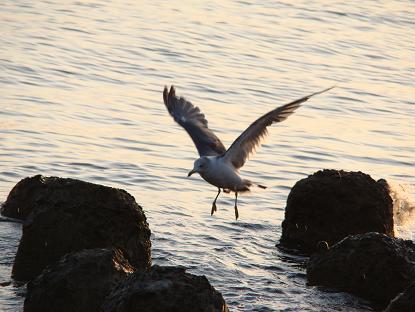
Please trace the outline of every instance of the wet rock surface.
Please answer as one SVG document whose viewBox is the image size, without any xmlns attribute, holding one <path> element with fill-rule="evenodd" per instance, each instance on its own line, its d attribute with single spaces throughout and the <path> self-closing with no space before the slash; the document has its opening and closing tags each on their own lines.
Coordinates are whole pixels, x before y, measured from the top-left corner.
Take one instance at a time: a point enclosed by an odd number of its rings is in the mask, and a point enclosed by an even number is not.
<svg viewBox="0 0 415 312">
<path fill-rule="evenodd" d="M 21 219 L 21 220 L 25 219 L 32 210 L 35 202 L 39 198 L 40 194 L 44 191 L 47 186 L 45 182 L 47 178 L 40 175 L 37 175 L 33 177 L 28 177 L 23 179 L 16 184 L 10 192 L 5 202 L 2 206 L 1 211 L 1 215 L 12 218 Z"/>
<path fill-rule="evenodd" d="M 175 267 L 167 267 L 153 266 L 149 272 L 138 272 L 131 275 L 116 287 L 106 299 L 103 305 L 103 312 L 131 312 L 135 311 L 146 312 L 161 312 L 168 311 L 172 312 L 187 311 L 198 311 L 205 312 L 218 311 L 222 312 L 229 311 L 221 294 L 214 289 L 209 283 L 205 276 L 198 276 L 185 272 L 185 268 Z"/>
<path fill-rule="evenodd" d="M 16 256 L 12 272 L 13 278 L 22 281 L 31 279 L 40 273 L 47 265 L 51 264 L 67 253 L 92 248 L 110 248 L 115 247 L 121 249 L 131 265 L 140 270 L 148 269 L 151 265 L 150 242 L 150 231 L 142 208 L 136 203 L 134 198 L 124 190 L 112 188 L 73 179 L 35 176 L 31 178 L 27 178 L 18 183 L 13 190 L 14 195 L 8 197 L 13 199 L 13 207 L 24 207 L 19 210 L 24 211 L 27 216 L 23 225 L 23 232 Z"/>
<path fill-rule="evenodd" d="M 24 312 L 59 311 L 63 312 L 76 311 L 80 312 L 100 311 L 104 299 L 109 293 L 114 286 L 133 272 L 133 268 L 123 256 L 120 250 L 114 249 L 89 249 L 69 254 L 45 269 L 42 273 L 28 284 L 26 297 L 24 307 Z"/>
<path fill-rule="evenodd" d="M 403 292 L 393 299 L 387 307 L 384 312 L 411 312 L 415 311 L 415 282 L 414 282 Z"/>
<path fill-rule="evenodd" d="M 379 232 L 394 237 L 393 224 L 393 204 L 387 186 L 383 183 L 378 183 L 368 175 L 361 172 L 346 172 L 342 170 L 321 170 L 297 182 L 292 189 L 288 197 L 284 220 L 282 224 L 282 234 L 279 245 L 286 248 L 294 248 L 306 253 L 315 252 L 318 241 L 326 241 L 330 246 L 349 235 L 370 232 Z"/>
<path fill-rule="evenodd" d="M 307 267 L 307 277 L 309 285 L 321 285 L 331 287 L 350 292 L 374 302 L 384 307 L 396 296 L 407 288 L 415 279 L 415 245 L 412 241 L 389 237 L 383 234 L 375 233 L 366 233 L 347 237 L 326 251 L 320 251 L 311 257 Z"/>
</svg>

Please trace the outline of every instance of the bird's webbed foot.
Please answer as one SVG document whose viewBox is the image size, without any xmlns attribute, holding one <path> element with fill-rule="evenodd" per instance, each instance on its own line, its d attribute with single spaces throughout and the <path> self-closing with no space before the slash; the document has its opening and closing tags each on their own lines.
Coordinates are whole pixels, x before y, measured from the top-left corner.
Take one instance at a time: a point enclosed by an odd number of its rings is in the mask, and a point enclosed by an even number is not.
<svg viewBox="0 0 415 312">
<path fill-rule="evenodd" d="M 235 211 L 235 215 L 236 221 L 239 217 L 239 214 L 237 206 L 234 207 Z"/>
<path fill-rule="evenodd" d="M 211 211 L 211 215 L 215 214 L 213 213 L 217 211 L 216 202 L 213 202 Z"/>
<path fill-rule="evenodd" d="M 238 207 L 237 209 L 237 204 L 238 192 L 235 192 L 235 203 L 234 207 L 235 211 L 235 216 L 236 220 L 237 220 L 239 216 Z"/>
<path fill-rule="evenodd" d="M 216 202 L 219 195 L 221 191 L 219 187 L 218 189 L 218 192 L 212 204 L 211 215 L 215 214 L 213 213 L 217 211 Z"/>
</svg>

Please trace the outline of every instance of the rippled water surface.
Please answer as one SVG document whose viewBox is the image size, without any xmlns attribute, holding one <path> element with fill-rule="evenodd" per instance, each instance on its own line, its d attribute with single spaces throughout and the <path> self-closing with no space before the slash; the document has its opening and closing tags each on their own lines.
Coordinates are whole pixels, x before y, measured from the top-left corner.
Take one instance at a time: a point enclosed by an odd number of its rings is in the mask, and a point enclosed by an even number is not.
<svg viewBox="0 0 415 312">
<path fill-rule="evenodd" d="M 205 275 L 224 296 L 232 311 L 360 311 L 373 310 L 368 303 L 353 296 L 306 285 L 303 259 L 285 254 L 274 247 L 280 236 L 286 198 L 292 184 L 322 167 L 361 171 L 400 184 L 413 198 L 415 185 L 414 177 L 415 133 L 413 124 L 415 112 L 415 3 L 409 0 L 397 1 L 183 1 L 175 3 L 166 1 L 5 1 L 0 5 L 0 153 L 0 201 L 4 201 L 9 191 L 21 178 L 38 174 L 70 177 L 127 189 L 144 208 L 152 231 L 153 263 L 187 266 L 192 273 Z M 168 115 L 162 102 L 162 89 L 165 84 L 176 84 L 178 94 L 183 95 L 200 107 L 207 117 L 210 125 L 227 146 L 257 117 L 283 103 L 335 84 L 338 88 L 313 98 L 286 121 L 270 128 L 268 139 L 241 171 L 244 176 L 267 185 L 268 189 L 240 195 L 240 221 L 234 221 L 232 195 L 222 194 L 218 201 L 218 212 L 212 217 L 209 210 L 217 190 L 197 177 L 185 177 L 197 154 L 189 137 Z M 0 222 L 0 282 L 7 282 L 21 231 L 19 223 Z M 24 290 L 11 284 L 0 288 L 0 310 L 21 311 Z"/>
</svg>

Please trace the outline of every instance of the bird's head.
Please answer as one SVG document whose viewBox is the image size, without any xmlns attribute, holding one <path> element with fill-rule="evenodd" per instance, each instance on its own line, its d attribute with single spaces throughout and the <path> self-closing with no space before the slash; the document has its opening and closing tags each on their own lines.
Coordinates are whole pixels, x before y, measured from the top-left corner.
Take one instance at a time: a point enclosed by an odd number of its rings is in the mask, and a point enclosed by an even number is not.
<svg viewBox="0 0 415 312">
<path fill-rule="evenodd" d="M 205 157 L 201 157 L 194 161 L 194 168 L 188 173 L 188 177 L 197 172 L 198 173 L 200 174 L 206 171 L 208 164 L 208 159 Z"/>
</svg>

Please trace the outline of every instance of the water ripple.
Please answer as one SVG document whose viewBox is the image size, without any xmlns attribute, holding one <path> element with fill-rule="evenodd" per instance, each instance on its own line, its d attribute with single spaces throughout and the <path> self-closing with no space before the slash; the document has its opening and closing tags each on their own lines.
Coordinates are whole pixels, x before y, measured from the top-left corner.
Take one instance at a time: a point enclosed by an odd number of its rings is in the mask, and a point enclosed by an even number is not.
<svg viewBox="0 0 415 312">
<path fill-rule="evenodd" d="M 18 179 L 37 174 L 65 176 L 127 189 L 144 208 L 152 231 L 153 263 L 185 266 L 193 273 L 206 275 L 215 287 L 222 292 L 232 311 L 373 311 L 368 303 L 348 294 L 306 285 L 304 264 L 307 258 L 290 255 L 274 246 L 280 236 L 286 198 L 293 183 L 317 170 L 327 168 L 365 171 L 377 179 L 394 177 L 411 189 L 414 184 L 413 164 L 414 67 L 413 12 L 415 8 L 411 1 L 332 3 L 313 2 L 197 1 L 190 6 L 175 6 L 158 0 L 134 5 L 128 0 L 107 3 L 91 1 L 64 3 L 58 1 L 6 2 L 0 8 L 2 30 L 0 60 L 0 79 L 2 106 L 0 113 L 0 200 L 4 199 Z M 268 139 L 241 171 L 243 176 L 268 185 L 266 190 L 255 190 L 238 198 L 241 218 L 234 222 L 233 194 L 221 194 L 218 200 L 218 212 L 210 217 L 210 207 L 217 190 L 196 177 L 185 176 L 197 155 L 190 139 L 168 115 L 162 102 L 162 87 L 167 84 L 175 84 L 179 94 L 187 97 L 205 113 L 211 127 L 227 146 L 252 122 L 263 113 L 303 95 L 337 84 L 336 88 L 307 102 L 286 121 L 270 128 Z M 0 225 L 2 256 L 0 260 L 0 281 L 10 280 L 11 266 L 20 235 L 20 225 L 1 221 Z M 1 310 L 21 311 L 24 289 L 11 284 L 0 288 Z"/>
</svg>

